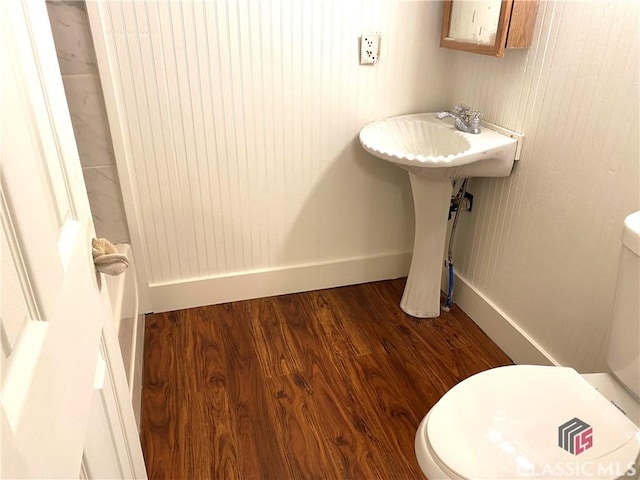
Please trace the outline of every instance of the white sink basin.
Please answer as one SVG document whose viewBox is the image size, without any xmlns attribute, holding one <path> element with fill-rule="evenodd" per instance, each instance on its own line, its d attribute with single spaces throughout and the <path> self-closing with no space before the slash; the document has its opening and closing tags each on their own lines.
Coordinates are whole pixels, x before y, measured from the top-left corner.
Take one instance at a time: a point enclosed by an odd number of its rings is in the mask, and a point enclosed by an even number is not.
<svg viewBox="0 0 640 480">
<path fill-rule="evenodd" d="M 389 118 L 371 123 L 360 131 L 360 142 L 365 150 L 408 171 L 411 182 L 415 211 L 415 234 L 412 261 L 400 306 L 407 313 L 415 317 L 430 318 L 439 316 L 441 279 L 448 215 L 452 189 L 451 179 L 471 177 L 502 177 L 510 175 L 516 155 L 517 140 L 484 127 L 479 135 L 457 131 L 453 125 L 453 119 L 437 119 L 434 112 Z"/>
<path fill-rule="evenodd" d="M 471 134 L 458 131 L 453 125 L 453 119 L 449 118 L 441 120 L 436 118 L 434 113 L 424 113 L 387 118 L 374 122 L 364 127 L 360 133 L 360 142 L 365 150 L 378 157 L 393 163 L 419 176 L 424 176 L 434 179 L 453 179 L 469 177 L 497 177 L 508 176 L 513 166 L 517 144 L 517 140 L 483 127 L 481 134 Z"/>
</svg>

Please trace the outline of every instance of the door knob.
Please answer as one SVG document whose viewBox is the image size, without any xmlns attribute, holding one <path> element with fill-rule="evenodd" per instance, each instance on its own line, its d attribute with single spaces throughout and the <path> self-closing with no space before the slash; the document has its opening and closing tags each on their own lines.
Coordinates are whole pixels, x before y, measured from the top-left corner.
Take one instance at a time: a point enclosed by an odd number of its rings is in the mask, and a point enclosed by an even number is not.
<svg viewBox="0 0 640 480">
<path fill-rule="evenodd" d="M 118 252 L 115 246 L 108 240 L 104 238 L 94 238 L 92 241 L 92 256 L 97 271 L 110 275 L 118 275 L 124 272 L 129 267 L 129 260 L 127 256 Z"/>
</svg>

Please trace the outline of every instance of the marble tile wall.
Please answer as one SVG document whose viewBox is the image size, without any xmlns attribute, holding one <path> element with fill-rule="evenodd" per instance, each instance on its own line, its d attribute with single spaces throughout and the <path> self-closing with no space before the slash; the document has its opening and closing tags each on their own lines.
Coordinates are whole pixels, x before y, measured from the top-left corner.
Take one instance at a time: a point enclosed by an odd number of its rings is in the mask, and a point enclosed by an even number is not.
<svg viewBox="0 0 640 480">
<path fill-rule="evenodd" d="M 129 236 L 104 102 L 96 64 L 95 55 L 84 1 L 47 0 L 47 7 L 72 122 L 97 235 L 108 238 L 113 242 L 129 242 Z"/>
</svg>

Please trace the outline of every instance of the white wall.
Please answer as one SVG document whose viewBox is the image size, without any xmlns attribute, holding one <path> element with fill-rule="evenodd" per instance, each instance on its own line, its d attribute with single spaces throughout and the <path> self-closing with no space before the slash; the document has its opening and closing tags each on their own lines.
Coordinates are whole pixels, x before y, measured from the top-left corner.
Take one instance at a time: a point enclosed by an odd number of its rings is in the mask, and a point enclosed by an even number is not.
<svg viewBox="0 0 640 480">
<path fill-rule="evenodd" d="M 462 277 L 559 362 L 586 372 L 604 369 L 605 341 L 612 309 L 623 217 L 640 207 L 639 195 L 638 76 L 639 65 L 638 2 L 632 0 L 604 2 L 541 2 L 534 45 L 530 50 L 510 51 L 501 59 L 450 51 L 448 103 L 464 102 L 486 113 L 486 120 L 526 133 L 527 137 L 521 161 L 507 179 L 473 179 L 470 189 L 476 198 L 473 213 L 462 218 L 456 235 L 455 266 Z M 476 321 L 483 322 L 481 311 L 467 311 Z"/>
<path fill-rule="evenodd" d="M 356 137 L 364 124 L 385 116 L 433 110 L 443 105 L 446 53 L 437 47 L 442 4 L 433 2 L 343 1 L 304 2 L 293 0 L 264 2 L 108 2 L 88 5 L 108 104 L 120 106 L 109 112 L 121 176 L 132 188 L 128 213 L 134 245 L 145 254 L 146 272 L 156 310 L 271 293 L 275 277 L 261 276 L 257 281 L 263 288 L 244 290 L 252 275 L 275 272 L 294 280 L 294 269 L 306 268 L 303 278 L 279 287 L 280 291 L 370 280 L 383 276 L 405 274 L 413 240 L 413 211 L 407 173 L 364 153 Z M 382 32 L 381 61 L 376 66 L 359 66 L 358 37 L 369 30 Z M 322 266 L 337 265 L 334 274 L 315 284 L 304 279 L 320 275 Z M 206 292 L 193 299 L 196 290 Z"/>
<path fill-rule="evenodd" d="M 401 271 L 412 242 L 413 224 L 409 184 L 404 173 L 363 154 L 356 143 L 357 131 L 370 120 L 390 115 L 438 109 L 463 101 L 485 112 L 487 120 L 527 134 L 522 159 L 508 179 L 475 179 L 470 186 L 476 200 L 473 213 L 461 219 L 456 243 L 456 269 L 463 280 L 456 288 L 463 306 L 518 361 L 536 360 L 523 345 L 533 343 L 554 360 L 586 371 L 603 369 L 605 339 L 612 307 L 622 218 L 638 206 L 638 8 L 635 0 L 606 2 L 541 2 L 533 47 L 523 51 L 508 51 L 502 60 L 438 48 L 441 2 L 279 2 L 173 3 L 115 3 L 103 22 L 108 43 L 97 49 L 111 55 L 112 85 L 107 90 L 126 114 L 120 120 L 130 135 L 115 141 L 132 166 L 121 175 L 132 181 L 138 200 L 128 213 L 134 220 L 133 238 L 146 253 L 147 274 L 158 299 L 176 291 L 185 298 L 201 283 L 221 299 L 243 296 L 247 284 L 254 293 L 286 278 L 299 289 L 311 288 L 321 266 L 344 265 L 336 271 L 344 284 L 357 280 L 352 273 L 381 258 Z M 365 68 L 357 65 L 357 36 L 371 29 L 383 32 L 381 64 Z M 468 303 L 464 288 L 477 300 Z"/>
</svg>

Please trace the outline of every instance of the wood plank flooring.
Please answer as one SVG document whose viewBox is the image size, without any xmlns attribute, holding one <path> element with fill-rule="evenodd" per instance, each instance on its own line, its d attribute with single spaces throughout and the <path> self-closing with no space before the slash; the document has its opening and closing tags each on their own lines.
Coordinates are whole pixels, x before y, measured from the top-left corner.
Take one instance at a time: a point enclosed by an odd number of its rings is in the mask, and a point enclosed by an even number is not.
<svg viewBox="0 0 640 480">
<path fill-rule="evenodd" d="M 447 390 L 463 379 L 482 370 L 512 362 L 457 306 L 437 319 L 419 320 L 403 314 L 398 305 L 406 279 L 388 281 L 211 306 L 148 316 L 146 320 L 143 389 L 142 444 L 150 479 L 423 479 L 413 451 L 414 434 L 422 417 Z"/>
</svg>

